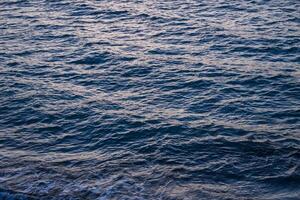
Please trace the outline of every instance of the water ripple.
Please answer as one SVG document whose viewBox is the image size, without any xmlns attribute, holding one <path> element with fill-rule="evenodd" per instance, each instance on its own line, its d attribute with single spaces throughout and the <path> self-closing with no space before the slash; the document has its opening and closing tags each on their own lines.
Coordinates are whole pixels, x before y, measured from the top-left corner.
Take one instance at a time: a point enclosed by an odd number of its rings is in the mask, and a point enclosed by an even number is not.
<svg viewBox="0 0 300 200">
<path fill-rule="evenodd" d="M 298 199 L 300 195 L 300 142 L 299 138 L 300 128 L 300 38 L 299 24 L 300 3 L 294 0 L 262 1 L 171 1 L 153 0 L 115 1 L 69 0 L 33 1 L 16 0 L 0 2 L 0 199 L 232 199 Z"/>
</svg>

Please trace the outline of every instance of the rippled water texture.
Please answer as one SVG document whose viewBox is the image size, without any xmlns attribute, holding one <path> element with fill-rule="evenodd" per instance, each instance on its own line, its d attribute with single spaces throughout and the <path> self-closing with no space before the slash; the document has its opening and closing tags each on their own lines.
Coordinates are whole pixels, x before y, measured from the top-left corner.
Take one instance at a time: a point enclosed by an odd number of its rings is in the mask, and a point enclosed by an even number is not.
<svg viewBox="0 0 300 200">
<path fill-rule="evenodd" d="M 300 2 L 296 0 L 245 1 L 201 0 L 99 0 L 65 0 L 1 1 L 0 3 L 0 199 L 10 198 L 23 199 L 136 199 L 188 200 L 211 199 L 299 199 L 300 194 Z"/>
</svg>

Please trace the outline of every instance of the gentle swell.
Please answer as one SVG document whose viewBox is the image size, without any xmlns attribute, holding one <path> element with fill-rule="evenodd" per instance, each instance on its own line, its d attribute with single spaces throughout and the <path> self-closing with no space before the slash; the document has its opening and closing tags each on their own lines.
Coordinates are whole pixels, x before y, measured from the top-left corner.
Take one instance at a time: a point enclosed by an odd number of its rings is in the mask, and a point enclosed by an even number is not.
<svg viewBox="0 0 300 200">
<path fill-rule="evenodd" d="M 94 1 L 72 0 L 53 1 L 33 1 L 16 0 L 0 2 L 0 199 L 203 199 L 298 199 L 300 195 L 300 62 L 299 0 L 259 1 L 228 1 L 194 0 L 188 1 L 140 0 L 126 1 L 112 0 Z"/>
</svg>

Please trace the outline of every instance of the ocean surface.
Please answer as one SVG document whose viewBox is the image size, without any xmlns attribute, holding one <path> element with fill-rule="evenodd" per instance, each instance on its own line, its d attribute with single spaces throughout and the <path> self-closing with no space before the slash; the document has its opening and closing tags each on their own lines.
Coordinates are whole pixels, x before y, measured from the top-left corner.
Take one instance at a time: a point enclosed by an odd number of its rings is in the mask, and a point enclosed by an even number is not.
<svg viewBox="0 0 300 200">
<path fill-rule="evenodd" d="M 255 200 L 300 200 L 300 0 L 241 0 L 237 1 L 215 0 L 81 0 L 0 0 L 0 199 L 99 200 L 216 200 L 244 199 Z"/>
</svg>

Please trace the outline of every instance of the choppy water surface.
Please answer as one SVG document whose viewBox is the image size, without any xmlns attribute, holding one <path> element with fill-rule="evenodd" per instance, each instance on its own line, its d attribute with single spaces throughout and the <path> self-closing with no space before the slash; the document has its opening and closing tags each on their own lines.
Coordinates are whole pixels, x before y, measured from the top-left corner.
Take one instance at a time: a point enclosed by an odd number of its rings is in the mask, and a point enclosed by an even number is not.
<svg viewBox="0 0 300 200">
<path fill-rule="evenodd" d="M 259 199 L 299 199 L 300 191 L 300 2 L 296 0 L 257 1 L 175 0 L 134 0 L 130 1 L 112 0 L 95 1 L 89 0 L 3 1 L 0 7 L 0 198 L 33 199 Z"/>
</svg>

